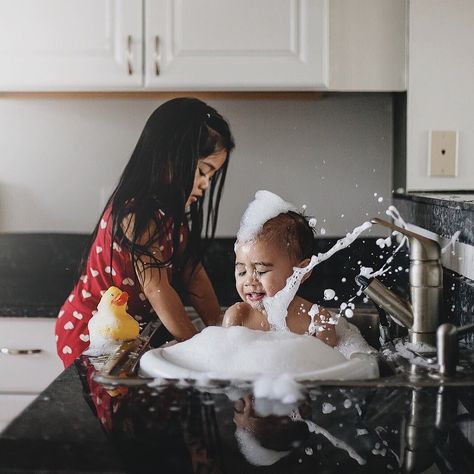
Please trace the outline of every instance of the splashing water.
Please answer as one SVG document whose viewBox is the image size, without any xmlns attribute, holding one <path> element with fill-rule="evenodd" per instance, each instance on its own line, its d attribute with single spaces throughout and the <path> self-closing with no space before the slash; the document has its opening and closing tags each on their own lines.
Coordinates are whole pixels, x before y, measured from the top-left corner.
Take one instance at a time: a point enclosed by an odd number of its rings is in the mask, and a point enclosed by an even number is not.
<svg viewBox="0 0 474 474">
<path fill-rule="evenodd" d="M 382 249 L 385 247 L 390 247 L 392 243 L 392 237 L 401 236 L 401 239 L 398 246 L 379 269 L 375 271 L 372 267 L 368 267 L 362 266 L 360 261 L 357 262 L 360 267 L 359 275 L 363 276 L 369 279 L 384 275 L 386 273 L 391 269 L 390 265 L 396 255 L 405 244 L 408 245 L 408 238 L 397 231 L 393 231 L 389 237 L 377 239 L 376 244 Z M 404 220 L 395 206 L 392 205 L 386 210 L 386 214 L 393 219 L 396 225 L 403 228 L 407 228 L 408 224 Z M 353 297 L 349 298 L 347 302 L 342 304 L 349 305 L 356 298 L 362 295 L 362 291 L 360 288 Z M 342 311 L 335 317 L 337 318 L 341 315 Z M 346 316 L 348 315 L 344 312 Z"/>
<path fill-rule="evenodd" d="M 461 231 L 456 231 L 452 236 L 450 240 L 441 250 L 441 251 L 443 254 L 447 252 L 450 247 L 454 248 L 452 252 L 454 256 L 455 254 L 455 244 L 458 240 L 459 242 L 459 238 Z"/>
<path fill-rule="evenodd" d="M 405 229 L 409 229 L 409 225 L 406 222 L 401 216 L 399 211 L 395 206 L 391 205 L 385 213 L 393 219 L 395 224 Z M 459 238 L 461 231 L 456 231 L 452 236 L 450 240 L 441 250 L 442 254 L 446 253 L 451 246 L 453 249 L 453 255 L 456 255 L 454 250 L 456 241 L 459 241 Z"/>
<path fill-rule="evenodd" d="M 386 211 L 386 215 L 387 215 L 393 219 L 395 224 L 399 227 L 404 228 L 404 229 L 408 227 L 408 225 L 404 219 L 402 218 L 400 213 L 396 207 L 392 205 L 390 205 Z"/>
<path fill-rule="evenodd" d="M 386 247 L 391 247 L 392 243 L 391 236 L 390 236 L 386 238 L 381 238 L 377 239 L 376 244 L 378 246 L 382 249 L 383 249 Z"/>
<path fill-rule="evenodd" d="M 323 328 L 319 325 L 316 323 L 315 319 L 319 312 L 319 307 L 317 304 L 313 304 L 313 305 L 309 311 L 308 313 L 309 317 L 310 315 L 311 321 L 308 327 L 308 334 L 310 335 L 314 335 L 318 330 L 322 330 Z"/>
<path fill-rule="evenodd" d="M 304 276 L 318 264 L 328 259 L 337 252 L 347 247 L 353 243 L 362 232 L 372 227 L 372 223 L 368 221 L 357 227 L 343 238 L 339 239 L 333 247 L 328 251 L 317 255 L 313 255 L 308 265 L 302 268 L 295 267 L 293 273 L 287 280 L 284 288 L 271 297 L 267 296 L 263 298 L 263 303 L 271 329 L 276 330 L 284 330 L 289 331 L 286 322 L 287 311 L 289 305 L 294 298 Z"/>
<path fill-rule="evenodd" d="M 328 301 L 333 300 L 336 294 L 334 290 L 332 289 L 325 289 L 324 292 L 324 300 Z"/>
</svg>

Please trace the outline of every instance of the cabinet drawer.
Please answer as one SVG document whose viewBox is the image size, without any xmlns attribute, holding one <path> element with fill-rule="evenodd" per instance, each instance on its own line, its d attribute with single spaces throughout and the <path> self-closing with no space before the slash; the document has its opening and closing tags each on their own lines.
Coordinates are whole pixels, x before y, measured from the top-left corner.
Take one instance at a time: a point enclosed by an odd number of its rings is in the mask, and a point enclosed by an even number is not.
<svg viewBox="0 0 474 474">
<path fill-rule="evenodd" d="M 0 432 L 17 416 L 36 398 L 36 395 L 26 395 L 0 394 Z"/>
<path fill-rule="evenodd" d="M 55 318 L 28 318 L 0 317 L 0 359 L 0 392 L 40 393 L 63 369 L 62 363 L 56 353 L 55 337 L 54 332 Z M 40 349 L 41 352 L 33 354 L 14 354 L 15 350 L 24 350 L 27 349 Z M 14 353 L 3 353 L 8 351 Z"/>
</svg>

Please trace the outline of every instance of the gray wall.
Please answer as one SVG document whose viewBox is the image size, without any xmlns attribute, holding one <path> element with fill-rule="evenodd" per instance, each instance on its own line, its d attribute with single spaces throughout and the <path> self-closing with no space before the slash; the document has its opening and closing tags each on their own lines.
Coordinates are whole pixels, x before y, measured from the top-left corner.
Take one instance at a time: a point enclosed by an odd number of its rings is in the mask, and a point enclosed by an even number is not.
<svg viewBox="0 0 474 474">
<path fill-rule="evenodd" d="M 409 2 L 409 48 L 407 53 L 408 63 L 408 90 L 407 113 L 408 117 L 407 138 L 407 189 L 411 191 L 432 190 L 474 190 L 474 129 L 473 125 L 474 91 L 473 85 L 474 75 L 473 53 L 474 49 L 474 2 L 470 0 L 417 0 Z M 429 130 L 450 130 L 459 132 L 457 177 L 428 177 Z"/>
<path fill-rule="evenodd" d="M 265 98 L 229 98 L 207 101 L 229 119 L 235 136 L 237 147 L 231 159 L 218 230 L 218 236 L 234 236 L 242 213 L 258 188 L 272 190 L 298 206 L 306 204 L 308 213 L 318 218 L 318 227 L 325 227 L 327 236 L 343 235 L 371 215 L 382 213 L 389 204 L 391 191 L 392 141 L 392 99 L 390 94 L 347 94 L 329 94 L 318 100 L 305 97 Z M 105 97 L 100 98 L 28 97 L 22 98 L 0 98 L 0 232 L 89 232 L 93 228 L 106 198 L 116 183 L 149 114 L 161 101 L 157 99 Z M 377 202 L 381 195 L 384 199 L 382 203 Z"/>
</svg>

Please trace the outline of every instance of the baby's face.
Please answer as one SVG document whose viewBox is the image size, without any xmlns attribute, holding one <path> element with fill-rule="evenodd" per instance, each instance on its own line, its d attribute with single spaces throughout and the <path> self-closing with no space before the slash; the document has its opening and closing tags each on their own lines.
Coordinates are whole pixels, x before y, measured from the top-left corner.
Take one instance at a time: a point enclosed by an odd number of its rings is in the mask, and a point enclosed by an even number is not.
<svg viewBox="0 0 474 474">
<path fill-rule="evenodd" d="M 235 247 L 236 258 L 235 269 L 236 288 L 242 301 L 246 302 L 256 309 L 262 309 L 263 305 L 263 298 L 266 296 L 273 296 L 285 286 L 287 278 L 293 274 L 293 268 L 298 263 L 286 253 L 275 243 L 271 241 L 262 241 L 258 240 L 253 242 L 237 243 Z"/>
</svg>

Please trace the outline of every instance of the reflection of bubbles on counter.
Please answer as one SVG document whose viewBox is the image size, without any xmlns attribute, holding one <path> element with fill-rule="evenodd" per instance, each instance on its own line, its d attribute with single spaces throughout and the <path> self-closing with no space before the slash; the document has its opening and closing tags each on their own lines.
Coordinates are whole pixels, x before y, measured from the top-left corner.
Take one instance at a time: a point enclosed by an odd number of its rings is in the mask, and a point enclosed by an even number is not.
<svg viewBox="0 0 474 474">
<path fill-rule="evenodd" d="M 241 452 L 249 463 L 256 466 L 268 466 L 274 464 L 284 457 L 290 454 L 290 451 L 280 451 L 264 448 L 254 436 L 249 431 L 239 428 L 237 428 L 235 435 Z"/>
<path fill-rule="evenodd" d="M 292 418 L 294 420 L 299 420 L 303 421 L 307 424 L 308 428 L 311 433 L 320 434 L 324 436 L 332 445 L 338 448 L 346 451 L 351 458 L 355 460 L 361 465 L 364 465 L 368 462 L 361 456 L 347 443 L 331 434 L 329 431 L 310 420 L 303 419 L 297 411 Z M 318 451 L 322 449 L 322 446 L 318 443 L 317 448 Z"/>
<path fill-rule="evenodd" d="M 336 407 L 330 403 L 326 402 L 322 404 L 322 413 L 325 414 L 329 414 L 336 410 Z"/>
<path fill-rule="evenodd" d="M 377 442 L 371 452 L 375 455 L 378 455 L 385 456 L 387 452 L 387 449 Z"/>
<path fill-rule="evenodd" d="M 253 382 L 253 392 L 255 397 L 260 398 L 267 398 L 273 400 L 279 400 L 285 404 L 292 404 L 305 397 L 302 394 L 303 387 L 294 380 L 289 374 L 284 373 L 280 375 L 261 375 Z"/>
</svg>

